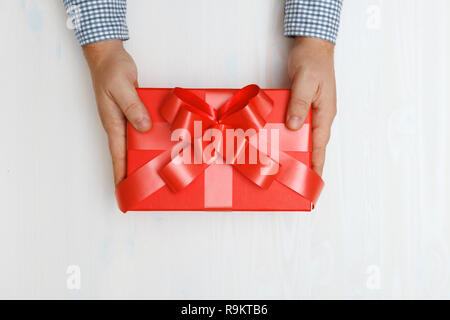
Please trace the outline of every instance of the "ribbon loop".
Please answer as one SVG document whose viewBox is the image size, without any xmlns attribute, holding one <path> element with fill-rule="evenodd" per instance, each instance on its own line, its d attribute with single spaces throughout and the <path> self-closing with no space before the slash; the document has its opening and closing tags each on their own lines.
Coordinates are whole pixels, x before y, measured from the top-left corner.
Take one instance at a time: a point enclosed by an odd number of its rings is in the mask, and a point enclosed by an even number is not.
<svg viewBox="0 0 450 320">
<path fill-rule="evenodd" d="M 214 121 L 216 118 L 216 113 L 214 109 L 205 101 L 193 93 L 188 90 L 177 87 L 176 86 L 164 102 L 160 109 L 160 113 L 167 122 L 172 123 L 180 110 L 182 106 L 183 107 L 190 111 L 198 114 L 199 115 Z"/>
</svg>

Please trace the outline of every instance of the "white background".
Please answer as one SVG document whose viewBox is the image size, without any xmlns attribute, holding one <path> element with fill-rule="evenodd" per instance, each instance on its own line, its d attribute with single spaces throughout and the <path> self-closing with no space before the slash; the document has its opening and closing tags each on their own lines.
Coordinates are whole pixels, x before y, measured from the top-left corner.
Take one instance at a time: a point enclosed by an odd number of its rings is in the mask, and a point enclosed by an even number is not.
<svg viewBox="0 0 450 320">
<path fill-rule="evenodd" d="M 66 17 L 60 0 L 0 0 L 0 16 L 2 35 L 1 65 L 0 154 L 0 298 L 407 298 L 450 298 L 449 135 L 449 23 L 450 5 L 447 0 L 345 0 L 336 55 L 339 104 L 324 175 L 326 187 L 314 214 L 294 213 L 257 214 L 253 213 L 148 213 L 121 215 L 116 207 L 111 166 L 105 137 L 97 115 L 88 70 L 73 34 L 66 26 Z M 128 14 L 131 39 L 126 45 L 136 60 L 140 74 L 140 85 L 144 87 L 239 87 L 253 82 L 267 88 L 287 88 L 286 57 L 292 42 L 282 36 L 283 0 L 196 0 L 148 1 L 130 0 Z M 74 290 L 72 280 L 80 270 L 81 288 Z"/>
</svg>

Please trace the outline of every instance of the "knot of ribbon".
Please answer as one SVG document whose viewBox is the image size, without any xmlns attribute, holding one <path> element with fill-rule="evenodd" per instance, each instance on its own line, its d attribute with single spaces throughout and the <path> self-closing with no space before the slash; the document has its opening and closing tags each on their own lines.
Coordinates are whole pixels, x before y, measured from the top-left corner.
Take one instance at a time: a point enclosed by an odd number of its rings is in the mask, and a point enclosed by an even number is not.
<svg viewBox="0 0 450 320">
<path fill-rule="evenodd" d="M 175 87 L 160 108 L 161 117 L 170 125 L 171 134 L 183 142 L 150 161 L 130 175 L 116 187 L 116 195 L 120 209 L 124 212 L 132 210 L 133 206 L 165 186 L 175 193 L 185 188 L 201 174 L 212 163 L 226 159 L 226 164 L 232 166 L 248 179 L 260 187 L 266 189 L 276 180 L 312 202 L 316 202 L 324 185 L 322 179 L 305 164 L 280 150 L 278 159 L 272 159 L 251 138 L 259 133 L 266 126 L 266 120 L 273 108 L 273 102 L 268 95 L 256 85 L 250 85 L 238 90 L 220 109 L 215 109 L 204 100 L 188 90 Z M 245 133 L 244 138 L 240 139 L 234 134 L 237 129 Z M 257 160 L 252 162 L 249 158 L 253 151 L 257 156 Z"/>
</svg>

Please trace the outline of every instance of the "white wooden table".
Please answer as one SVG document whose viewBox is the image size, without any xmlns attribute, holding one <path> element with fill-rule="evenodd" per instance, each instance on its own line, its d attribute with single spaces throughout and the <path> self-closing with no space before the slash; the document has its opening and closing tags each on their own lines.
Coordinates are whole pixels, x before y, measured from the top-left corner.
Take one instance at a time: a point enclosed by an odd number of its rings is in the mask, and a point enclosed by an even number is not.
<svg viewBox="0 0 450 320">
<path fill-rule="evenodd" d="M 324 176 L 327 184 L 317 209 L 313 214 L 295 213 L 254 214 L 234 213 L 148 213 L 121 215 L 116 207 L 111 167 L 105 136 L 97 115 L 87 67 L 73 34 L 66 26 L 66 18 L 61 2 L 52 0 L 2 0 L 0 4 L 0 19 L 2 27 L 0 139 L 0 298 L 397 298 L 450 298 L 449 135 L 449 23 L 450 5 L 447 0 L 346 0 L 336 54 L 336 64 L 339 94 L 339 112 L 333 129 Z M 195 0 L 149 1 L 129 0 L 128 20 L 132 39 L 126 45 L 138 64 L 140 85 L 146 87 L 239 87 L 251 83 L 273 88 L 288 87 L 286 60 L 291 41 L 282 37 L 283 0 Z"/>
</svg>

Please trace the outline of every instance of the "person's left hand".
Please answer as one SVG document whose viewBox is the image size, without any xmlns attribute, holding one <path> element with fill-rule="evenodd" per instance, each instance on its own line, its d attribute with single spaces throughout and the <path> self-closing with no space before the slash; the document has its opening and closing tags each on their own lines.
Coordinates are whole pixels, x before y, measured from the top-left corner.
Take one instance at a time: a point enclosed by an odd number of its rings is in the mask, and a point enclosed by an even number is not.
<svg viewBox="0 0 450 320">
<path fill-rule="evenodd" d="M 309 38 L 297 37 L 295 45 L 290 54 L 289 63 L 289 75 L 292 83 L 291 96 L 288 107 L 286 121 L 287 127 L 292 130 L 297 130 L 301 128 L 308 115 L 310 108 L 312 109 L 312 169 L 320 175 L 322 174 L 325 159 L 326 147 L 329 140 L 332 123 L 336 114 L 336 89 L 334 67 L 334 44 L 324 40 Z"/>
</svg>

